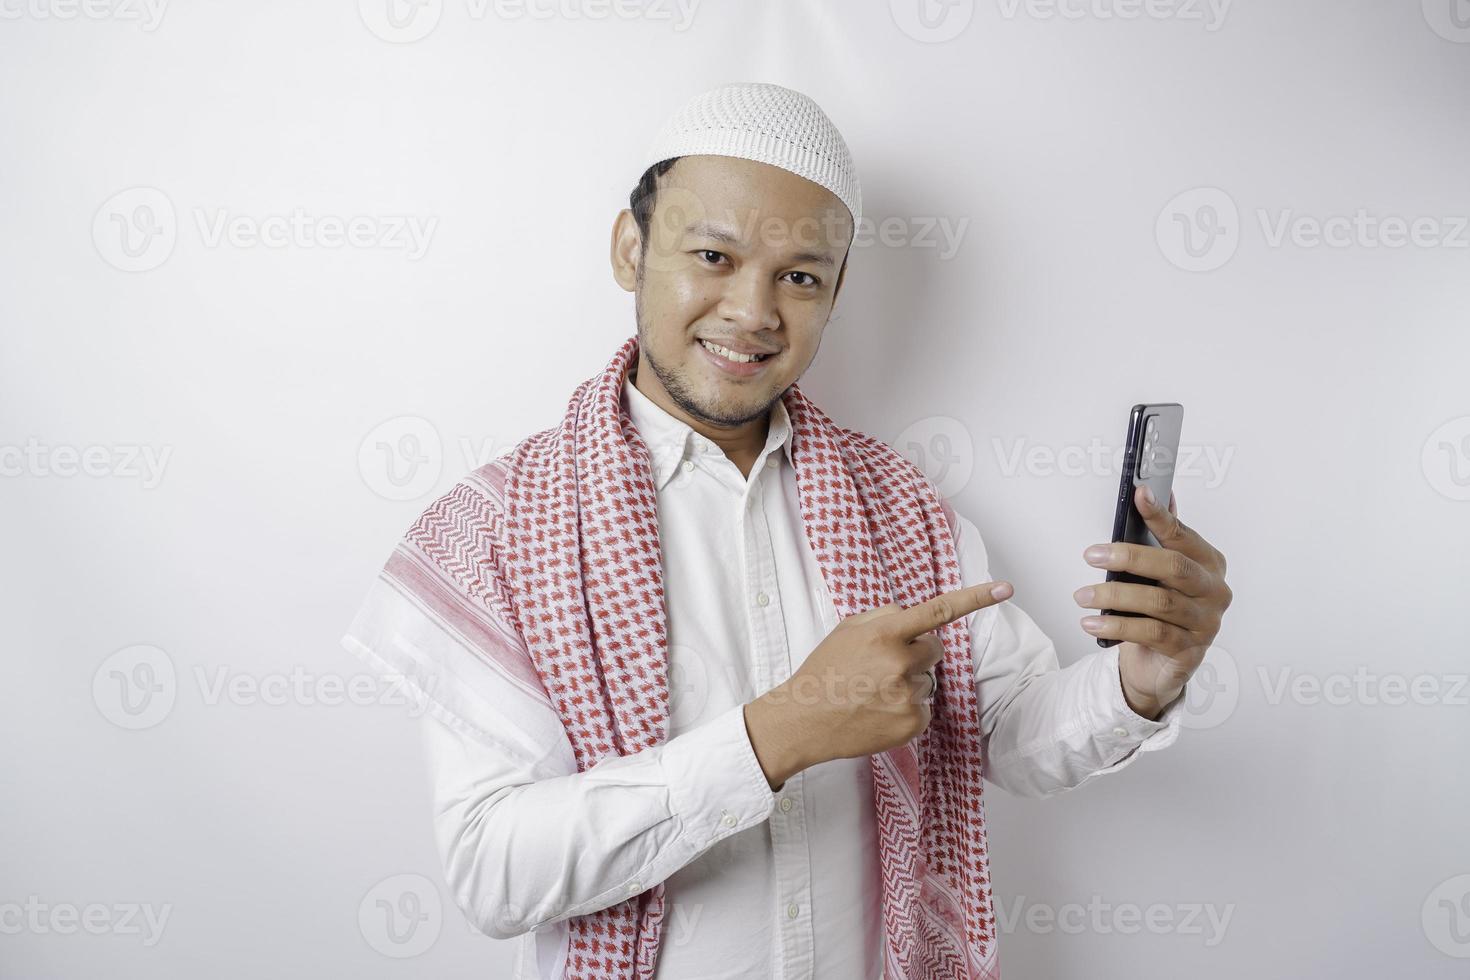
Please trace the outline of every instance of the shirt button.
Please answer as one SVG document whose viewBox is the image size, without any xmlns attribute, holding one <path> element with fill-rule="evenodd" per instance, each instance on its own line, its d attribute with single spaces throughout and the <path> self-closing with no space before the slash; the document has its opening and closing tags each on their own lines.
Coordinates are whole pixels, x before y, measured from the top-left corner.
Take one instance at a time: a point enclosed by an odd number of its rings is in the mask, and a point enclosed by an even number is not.
<svg viewBox="0 0 1470 980">
<path fill-rule="evenodd" d="M 787 905 L 786 913 L 789 919 L 793 919 L 797 918 L 799 914 L 799 907 L 794 903 Z"/>
<path fill-rule="evenodd" d="M 739 820 L 732 814 L 726 812 L 723 817 L 723 822 L 726 827 L 735 827 Z"/>
<path fill-rule="evenodd" d="M 627 887 L 630 894 L 637 894 L 641 892 L 641 883 L 635 880 L 630 882 Z"/>
<path fill-rule="evenodd" d="M 779 464 L 779 455 L 773 454 L 767 458 L 766 465 L 773 468 Z"/>
<path fill-rule="evenodd" d="M 1128 734 L 1127 730 L 1121 727 L 1115 727 L 1112 731 L 1113 735 L 1119 737 L 1123 737 Z"/>
<path fill-rule="evenodd" d="M 790 798 L 782 797 L 779 803 L 779 806 L 782 812 L 789 812 L 792 808 L 792 802 Z"/>
<path fill-rule="evenodd" d="M 690 460 L 685 460 L 682 464 L 682 470 L 686 473 L 692 471 L 694 464 Z"/>
<path fill-rule="evenodd" d="M 763 607 L 768 605 L 769 601 L 769 596 L 763 590 L 757 594 L 756 599 L 757 604 Z"/>
</svg>

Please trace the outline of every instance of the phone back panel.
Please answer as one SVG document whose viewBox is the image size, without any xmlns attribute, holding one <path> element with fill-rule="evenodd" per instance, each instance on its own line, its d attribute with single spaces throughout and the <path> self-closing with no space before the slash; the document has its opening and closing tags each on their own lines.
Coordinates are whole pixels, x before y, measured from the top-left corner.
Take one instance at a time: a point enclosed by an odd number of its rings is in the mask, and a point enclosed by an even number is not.
<svg viewBox="0 0 1470 980">
<path fill-rule="evenodd" d="M 1137 485 L 1146 484 L 1161 505 L 1167 506 L 1171 493 L 1182 427 L 1183 407 L 1177 403 L 1136 404 L 1131 411 L 1111 541 L 1158 547 L 1158 541 L 1149 531 L 1133 500 Z M 1125 572 L 1108 571 L 1104 580 L 1156 585 L 1157 581 Z M 1103 615 L 1138 616 L 1135 612 L 1104 609 Z M 1119 641 L 1098 639 L 1100 646 L 1112 646 Z"/>
</svg>

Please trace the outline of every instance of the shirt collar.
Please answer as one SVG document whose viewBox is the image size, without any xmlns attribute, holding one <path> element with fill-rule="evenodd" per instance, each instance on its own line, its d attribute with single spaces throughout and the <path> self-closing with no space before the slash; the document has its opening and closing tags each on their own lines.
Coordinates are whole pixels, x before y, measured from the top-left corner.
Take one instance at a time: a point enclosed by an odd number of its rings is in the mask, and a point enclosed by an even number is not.
<svg viewBox="0 0 1470 980">
<path fill-rule="evenodd" d="M 690 425 L 673 416 L 638 389 L 629 375 L 624 382 L 622 404 L 649 450 L 655 486 L 661 490 L 687 457 L 703 452 L 723 452 L 717 444 L 696 432 Z M 755 465 L 764 465 L 767 457 L 779 447 L 789 463 L 791 459 L 791 422 L 782 398 L 772 405 L 765 447 Z"/>
</svg>

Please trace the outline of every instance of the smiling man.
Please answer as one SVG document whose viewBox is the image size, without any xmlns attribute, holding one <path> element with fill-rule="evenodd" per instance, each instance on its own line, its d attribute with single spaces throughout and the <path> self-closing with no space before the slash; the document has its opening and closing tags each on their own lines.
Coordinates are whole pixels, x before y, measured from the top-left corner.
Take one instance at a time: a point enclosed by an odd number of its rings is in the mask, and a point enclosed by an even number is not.
<svg viewBox="0 0 1470 980">
<path fill-rule="evenodd" d="M 1159 586 L 1099 582 L 1077 591 L 1079 606 L 1141 614 L 1083 618 L 1090 634 L 1126 641 L 1060 668 L 1053 644 L 990 575 L 981 534 L 895 449 L 830 420 L 795 384 L 813 362 L 842 284 L 862 202 L 847 145 L 820 107 L 802 94 L 771 84 L 732 84 L 698 95 L 665 124 L 647 155 L 647 168 L 612 230 L 612 275 L 634 295 L 637 332 L 571 394 L 562 422 L 526 438 L 429 505 L 395 548 L 343 643 L 425 701 L 424 738 L 435 791 L 437 839 L 454 900 L 485 934 L 519 939 L 517 978 L 993 978 L 999 975 L 983 798 L 985 781 L 1026 797 L 1052 796 L 1122 767 L 1177 737 L 1185 686 L 1213 639 L 1230 599 L 1223 556 L 1167 509 L 1141 496 L 1136 503 L 1162 547 L 1097 544 L 1084 552 L 1091 565 L 1155 578 Z"/>
</svg>

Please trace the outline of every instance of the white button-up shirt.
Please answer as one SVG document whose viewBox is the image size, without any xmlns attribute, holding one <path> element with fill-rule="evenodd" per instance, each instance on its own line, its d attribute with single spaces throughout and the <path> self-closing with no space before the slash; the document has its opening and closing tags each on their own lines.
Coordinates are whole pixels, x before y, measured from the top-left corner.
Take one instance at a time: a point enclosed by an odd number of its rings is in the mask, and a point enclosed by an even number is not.
<svg viewBox="0 0 1470 980">
<path fill-rule="evenodd" d="M 597 911 L 665 881 L 666 913 L 656 972 L 666 980 L 763 977 L 844 980 L 881 977 L 883 932 L 878 842 L 869 758 L 833 760 L 811 767 L 772 792 L 751 747 L 742 705 L 789 677 L 839 620 L 804 533 L 790 453 L 790 420 L 781 402 L 773 404 L 765 445 L 748 478 L 709 440 L 663 410 L 628 380 L 622 401 L 650 450 L 657 497 L 669 646 L 670 736 L 664 745 L 556 778 L 532 775 L 545 760 L 492 749 L 427 716 L 423 728 L 434 788 L 437 839 L 454 899 L 481 930 L 503 939 L 519 935 L 515 978 L 561 978 L 566 970 L 568 917 Z M 1095 650 L 1062 671 L 1050 640 L 1012 600 L 971 614 L 969 623 L 988 781 L 1020 796 L 1043 797 L 1075 788 L 1177 738 L 1183 695 L 1155 722 L 1134 713 L 1122 695 L 1116 648 Z M 985 546 L 973 523 L 960 516 L 955 535 L 964 583 L 989 581 Z M 505 731 L 504 745 L 524 744 L 524 732 Z"/>
</svg>

